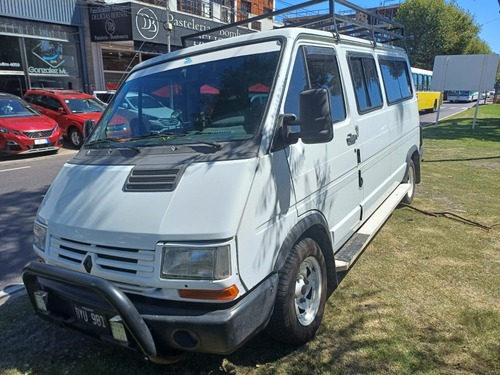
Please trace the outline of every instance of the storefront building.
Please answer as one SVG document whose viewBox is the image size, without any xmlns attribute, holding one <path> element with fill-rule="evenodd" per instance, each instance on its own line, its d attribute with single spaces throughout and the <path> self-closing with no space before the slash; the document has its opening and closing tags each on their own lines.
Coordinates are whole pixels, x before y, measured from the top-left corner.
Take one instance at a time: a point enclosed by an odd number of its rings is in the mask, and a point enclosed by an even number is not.
<svg viewBox="0 0 500 375">
<path fill-rule="evenodd" d="M 100 5 L 90 5 L 88 9 L 88 21 L 94 66 L 95 87 L 99 90 L 111 90 L 118 87 L 132 67 L 138 63 L 160 54 L 182 48 L 182 37 L 198 32 L 215 28 L 225 24 L 204 17 L 175 11 L 178 2 L 171 2 L 171 8 L 150 5 L 140 2 L 125 2 L 120 4 Z M 214 34 L 205 36 L 205 40 L 213 40 L 248 33 L 253 31 L 243 27 L 234 27 Z M 217 15 L 226 8 L 219 4 L 207 1 L 206 15 Z M 187 45 L 195 44 L 197 42 L 191 41 Z"/>
<path fill-rule="evenodd" d="M 55 88 L 79 90 L 89 93 L 98 90 L 112 90 L 117 88 L 136 64 L 163 53 L 181 48 L 183 37 L 199 32 L 213 29 L 237 19 L 238 5 L 245 3 L 238 0 L 170 0 L 168 4 L 166 0 L 118 1 L 109 4 L 104 0 L 0 0 L 0 92 L 8 92 L 21 96 L 30 88 Z M 234 27 L 203 36 L 206 41 L 239 35 L 272 27 L 271 20 L 264 20 L 255 27 Z M 273 0 L 253 0 L 258 3 L 273 4 Z M 189 41 L 188 46 L 203 41 Z M 268 21 L 267 27 L 261 27 Z"/>
<path fill-rule="evenodd" d="M 32 0 L 28 1 L 10 0 L 1 0 L 0 5 L 0 92 L 7 92 L 22 96 L 27 89 L 35 87 L 42 87 L 88 90 L 85 60 L 85 52 L 83 48 L 83 15 L 81 7 L 76 6 L 77 0 Z"/>
</svg>

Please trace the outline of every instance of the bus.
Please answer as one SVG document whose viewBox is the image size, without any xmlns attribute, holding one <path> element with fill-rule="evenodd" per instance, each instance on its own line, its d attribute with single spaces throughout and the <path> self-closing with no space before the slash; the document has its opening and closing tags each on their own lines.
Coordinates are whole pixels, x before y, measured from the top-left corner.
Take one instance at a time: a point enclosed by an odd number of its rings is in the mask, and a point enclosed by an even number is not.
<svg viewBox="0 0 500 375">
<path fill-rule="evenodd" d="M 448 91 L 447 96 L 448 100 L 451 102 L 468 102 L 477 101 L 479 96 L 479 95 L 478 91 L 461 90 L 457 90 L 455 91 Z"/>
<path fill-rule="evenodd" d="M 421 112 L 436 112 L 440 104 L 440 92 L 431 91 L 432 71 L 412 67 L 411 69 L 415 87 L 417 91 L 418 105 L 418 110 Z"/>
</svg>

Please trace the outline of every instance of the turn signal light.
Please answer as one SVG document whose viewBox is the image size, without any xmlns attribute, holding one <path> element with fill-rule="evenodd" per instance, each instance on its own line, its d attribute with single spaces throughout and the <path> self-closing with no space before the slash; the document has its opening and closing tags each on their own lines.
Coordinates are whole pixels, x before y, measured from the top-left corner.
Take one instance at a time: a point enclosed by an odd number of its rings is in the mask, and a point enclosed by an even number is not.
<svg viewBox="0 0 500 375">
<path fill-rule="evenodd" d="M 233 285 L 229 287 L 221 290 L 213 290 L 191 289 L 185 289 L 179 290 L 180 297 L 190 299 L 218 300 L 231 300 L 237 297 L 239 291 L 236 285 Z"/>
</svg>

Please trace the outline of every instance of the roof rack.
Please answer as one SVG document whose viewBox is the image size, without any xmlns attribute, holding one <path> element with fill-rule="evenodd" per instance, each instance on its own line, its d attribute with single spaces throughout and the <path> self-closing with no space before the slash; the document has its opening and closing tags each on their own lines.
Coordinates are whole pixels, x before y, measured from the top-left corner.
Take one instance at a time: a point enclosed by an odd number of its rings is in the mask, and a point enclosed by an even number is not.
<svg viewBox="0 0 500 375">
<path fill-rule="evenodd" d="M 299 4 L 261 15 L 252 17 L 218 27 L 181 37 L 184 48 L 188 40 L 195 41 L 208 42 L 202 36 L 230 28 L 281 15 L 327 2 L 329 6 L 328 13 L 321 14 L 310 16 L 287 18 L 283 18 L 283 26 L 274 28 L 289 27 L 303 27 L 331 31 L 338 41 L 342 35 L 348 35 L 370 40 L 376 45 L 378 43 L 391 43 L 395 41 L 404 39 L 404 25 L 403 25 L 372 11 L 365 9 L 345 0 L 312 0 Z M 346 8 L 342 12 L 336 11 L 336 5 L 340 5 Z"/>
</svg>

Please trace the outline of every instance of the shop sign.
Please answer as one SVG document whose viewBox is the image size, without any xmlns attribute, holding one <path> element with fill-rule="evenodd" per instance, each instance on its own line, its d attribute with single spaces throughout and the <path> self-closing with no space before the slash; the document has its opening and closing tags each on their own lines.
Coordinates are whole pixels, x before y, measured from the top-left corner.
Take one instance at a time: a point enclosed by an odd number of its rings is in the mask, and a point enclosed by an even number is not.
<svg viewBox="0 0 500 375">
<path fill-rule="evenodd" d="M 32 39 L 26 39 L 25 44 L 28 62 L 28 72 L 31 74 L 56 75 L 77 75 L 78 71 L 77 54 L 76 45 L 72 43 L 60 41 Z"/>
<path fill-rule="evenodd" d="M 129 2 L 125 4 L 101 6 L 89 6 L 89 25 L 91 40 L 93 42 L 104 42 L 119 41 L 132 40 L 131 10 Z"/>
<path fill-rule="evenodd" d="M 166 45 L 167 43 L 167 26 L 166 11 L 162 9 L 132 3 L 132 18 L 133 40 Z M 172 30 L 170 34 L 171 45 L 182 46 L 182 42 L 181 38 L 198 32 L 205 31 L 224 25 L 224 24 L 201 17 L 184 13 L 169 11 L 169 21 L 172 26 Z M 212 34 L 208 34 L 202 37 L 208 41 L 227 38 L 254 32 L 248 29 L 240 27 L 232 27 Z M 196 44 L 191 42 L 190 44 Z"/>
</svg>

